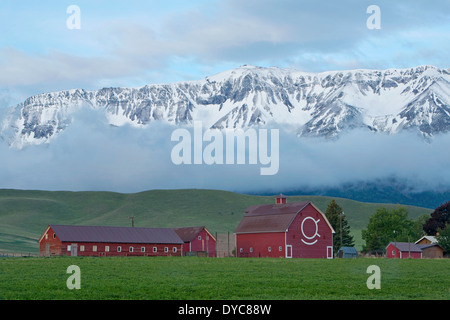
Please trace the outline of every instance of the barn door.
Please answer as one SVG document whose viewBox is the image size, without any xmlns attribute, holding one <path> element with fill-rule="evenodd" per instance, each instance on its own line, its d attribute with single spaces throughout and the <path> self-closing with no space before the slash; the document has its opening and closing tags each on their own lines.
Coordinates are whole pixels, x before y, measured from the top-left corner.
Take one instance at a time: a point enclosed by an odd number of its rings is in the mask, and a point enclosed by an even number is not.
<svg viewBox="0 0 450 320">
<path fill-rule="evenodd" d="M 77 256 L 77 244 L 71 244 L 71 256 Z"/>
<path fill-rule="evenodd" d="M 292 258 L 292 245 L 286 245 L 286 258 Z"/>
<path fill-rule="evenodd" d="M 50 256 L 50 244 L 45 244 L 45 256 Z"/>
</svg>

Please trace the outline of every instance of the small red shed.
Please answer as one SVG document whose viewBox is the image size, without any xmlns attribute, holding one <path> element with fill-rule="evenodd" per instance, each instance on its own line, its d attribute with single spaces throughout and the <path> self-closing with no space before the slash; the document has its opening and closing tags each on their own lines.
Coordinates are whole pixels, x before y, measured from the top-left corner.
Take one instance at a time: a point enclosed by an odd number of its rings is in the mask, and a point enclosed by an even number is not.
<svg viewBox="0 0 450 320">
<path fill-rule="evenodd" d="M 272 205 L 255 205 L 250 207 L 245 210 L 245 215 L 238 226 L 235 231 L 236 239 L 237 257 L 271 257 L 294 258 L 333 258 L 333 236 L 334 230 L 325 215 L 310 201 L 300 202 L 288 203 L 283 195 L 276 196 L 276 202 Z"/>
<path fill-rule="evenodd" d="M 386 248 L 386 257 L 389 258 L 398 258 L 403 259 L 407 258 L 420 259 L 422 258 L 422 249 L 417 245 L 413 243 L 403 242 L 390 242 Z"/>
<path fill-rule="evenodd" d="M 81 256 L 181 256 L 184 242 L 180 238 L 173 229 L 165 228 L 145 228 L 123 227 L 95 226 L 49 225 L 39 240 L 40 250 L 40 256 L 62 255 Z"/>
<path fill-rule="evenodd" d="M 184 242 L 183 248 L 183 252 L 185 255 L 190 254 L 204 255 L 210 257 L 216 257 L 216 239 L 203 225 L 198 227 L 192 227 L 174 228 L 174 230 L 177 234 Z"/>
</svg>

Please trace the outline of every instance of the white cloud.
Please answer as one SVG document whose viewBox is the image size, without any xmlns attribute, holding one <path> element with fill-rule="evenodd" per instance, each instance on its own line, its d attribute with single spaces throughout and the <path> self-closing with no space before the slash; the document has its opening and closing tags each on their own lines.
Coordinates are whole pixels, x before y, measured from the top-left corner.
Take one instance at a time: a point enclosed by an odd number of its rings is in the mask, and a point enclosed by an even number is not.
<svg viewBox="0 0 450 320">
<path fill-rule="evenodd" d="M 117 3 L 121 7 L 80 4 L 82 15 L 82 30 L 65 30 L 65 10 L 61 11 L 61 19 L 54 18 L 43 21 L 39 9 L 47 12 L 44 17 L 51 16 L 45 6 L 33 7 L 26 17 L 34 38 L 27 36 L 27 28 L 22 23 L 14 29 L 13 36 L 6 36 L 0 49 L 0 85 L 24 98 L 38 93 L 72 88 L 97 89 L 104 86 L 141 86 L 146 84 L 198 79 L 227 68 L 247 64 L 267 66 L 292 67 L 308 71 L 317 71 L 359 68 L 373 68 L 410 67 L 423 64 L 431 64 L 447 69 L 450 42 L 448 38 L 449 2 L 441 2 L 432 6 L 421 1 L 377 1 L 381 9 L 382 30 L 367 30 L 366 25 L 368 1 L 350 1 L 246 0 L 224 0 L 205 3 L 179 4 L 169 9 L 161 4 L 141 5 L 137 1 L 127 6 Z M 17 8 L 16 15 L 22 12 Z"/>
<path fill-rule="evenodd" d="M 450 187 L 450 177 L 448 173 L 448 146 L 450 142 L 450 135 L 438 136 L 430 143 L 425 142 L 414 133 L 405 133 L 391 136 L 363 131 L 346 133 L 337 141 L 299 138 L 280 129 L 280 161 L 278 174 L 271 176 L 260 176 L 261 164 L 247 165 L 176 165 L 171 162 L 171 150 L 178 142 L 171 142 L 171 135 L 175 127 L 161 122 L 154 122 L 146 128 L 136 128 L 128 126 L 114 127 L 108 125 L 103 113 L 87 108 L 77 114 L 73 124 L 48 145 L 43 146 L 27 147 L 21 150 L 9 149 L 4 143 L 0 143 L 0 188 L 60 190 L 101 190 L 131 192 L 161 188 L 209 188 L 244 192 L 259 191 L 279 191 L 307 187 L 336 186 L 343 183 L 359 181 L 371 181 L 393 176 L 407 180 L 411 189 Z"/>
</svg>

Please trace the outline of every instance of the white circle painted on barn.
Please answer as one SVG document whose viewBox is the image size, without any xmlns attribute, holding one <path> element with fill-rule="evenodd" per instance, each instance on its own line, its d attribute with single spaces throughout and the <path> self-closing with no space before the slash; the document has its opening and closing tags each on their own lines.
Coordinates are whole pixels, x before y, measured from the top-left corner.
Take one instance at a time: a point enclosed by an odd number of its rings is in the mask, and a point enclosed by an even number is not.
<svg viewBox="0 0 450 320">
<path fill-rule="evenodd" d="M 318 233 L 318 224 L 320 220 L 321 219 L 315 220 L 314 218 L 310 217 L 305 217 L 307 218 L 304 218 L 301 224 L 301 231 L 304 237 L 308 240 L 312 240 L 317 237 L 321 237 L 320 236 Z M 304 229 L 304 224 L 306 220 L 311 220 L 314 222 L 315 226 L 315 231 L 313 235 L 311 236 L 306 235 Z M 317 239 L 313 241 L 306 241 L 303 239 L 301 239 L 303 243 L 307 244 L 308 245 L 313 245 L 319 240 Z"/>
</svg>

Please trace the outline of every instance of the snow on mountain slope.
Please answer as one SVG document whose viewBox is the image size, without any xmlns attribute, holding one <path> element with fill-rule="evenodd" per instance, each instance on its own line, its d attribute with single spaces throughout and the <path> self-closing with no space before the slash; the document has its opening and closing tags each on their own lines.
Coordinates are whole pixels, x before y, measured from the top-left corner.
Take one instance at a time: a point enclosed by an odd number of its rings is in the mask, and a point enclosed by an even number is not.
<svg viewBox="0 0 450 320">
<path fill-rule="evenodd" d="M 293 127 L 299 136 L 313 136 L 336 137 L 343 131 L 355 128 L 366 128 L 373 131 L 394 134 L 404 130 L 416 130 L 426 137 L 450 131 L 450 69 L 439 69 L 433 66 L 422 66 L 406 69 L 334 71 L 318 73 L 310 73 L 289 69 L 243 66 L 195 81 L 143 86 L 139 88 L 105 88 L 95 91 L 76 89 L 36 95 L 11 108 L 8 115 L 1 124 L 0 133 L 12 147 L 20 148 L 32 144 L 48 143 L 72 123 L 72 115 L 83 106 L 104 111 L 110 124 L 117 126 L 128 124 L 135 126 L 144 126 L 153 121 L 165 121 L 174 125 L 187 124 L 200 119 L 207 127 L 220 129 L 229 128 L 246 128 L 256 125 L 272 124 Z"/>
</svg>

